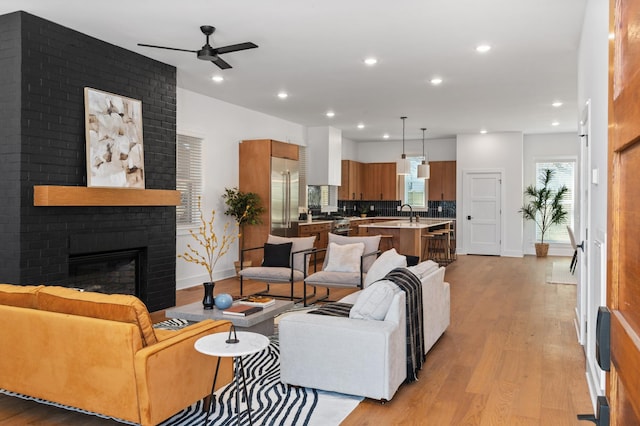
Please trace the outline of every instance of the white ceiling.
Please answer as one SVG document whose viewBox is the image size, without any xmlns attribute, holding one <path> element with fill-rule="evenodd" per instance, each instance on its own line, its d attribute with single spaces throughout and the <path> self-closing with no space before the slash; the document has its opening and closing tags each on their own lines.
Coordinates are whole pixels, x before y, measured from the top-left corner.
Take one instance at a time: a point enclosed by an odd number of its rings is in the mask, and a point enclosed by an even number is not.
<svg viewBox="0 0 640 426">
<path fill-rule="evenodd" d="M 382 140 L 383 133 L 389 133 L 392 140 L 402 140 L 402 116 L 407 116 L 405 139 L 421 139 L 420 127 L 428 127 L 427 139 L 477 132 L 484 127 L 490 132 L 519 131 L 526 133 L 577 132 L 577 51 L 586 0 L 367 0 L 109 0 L 1 0 L 0 14 L 22 10 L 97 38 L 172 65 L 178 68 L 178 86 L 306 126 L 332 126 L 342 130 L 343 136 L 355 141 Z M 205 43 L 200 25 L 216 26 L 211 45 L 215 47 L 251 41 L 260 48 L 221 55 L 234 68 L 222 71 L 210 62 L 197 60 L 195 53 L 169 51 L 136 46 L 141 43 L 197 50 Z M 478 54 L 474 48 L 482 42 L 492 45 L 490 53 Z M 363 64 L 364 57 L 378 57 L 378 64 L 370 68 Z M 437 88 L 428 82 L 437 75 L 445 80 Z M 279 100 L 276 95 L 282 89 L 290 94 L 287 100 Z M 224 75 L 224 83 L 211 82 L 213 74 Z M 565 103 L 559 109 L 550 106 L 556 99 Z M 327 110 L 336 111 L 334 119 L 324 116 Z M 366 124 L 364 130 L 356 129 L 359 122 Z"/>
</svg>

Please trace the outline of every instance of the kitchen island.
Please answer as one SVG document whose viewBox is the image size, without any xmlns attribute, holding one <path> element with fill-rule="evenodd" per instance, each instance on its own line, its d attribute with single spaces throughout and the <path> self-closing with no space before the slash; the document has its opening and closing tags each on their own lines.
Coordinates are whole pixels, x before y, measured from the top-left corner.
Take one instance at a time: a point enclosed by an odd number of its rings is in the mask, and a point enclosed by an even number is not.
<svg viewBox="0 0 640 426">
<path fill-rule="evenodd" d="M 422 236 L 427 234 L 436 230 L 443 230 L 446 237 L 446 250 L 449 250 L 450 244 L 450 233 L 452 220 L 444 219 L 430 219 L 420 218 L 420 220 L 411 222 L 408 219 L 392 220 L 361 225 L 359 226 L 366 229 L 368 235 L 382 235 L 389 236 L 391 242 L 391 246 L 400 254 L 416 256 L 422 259 L 424 250 Z"/>
</svg>

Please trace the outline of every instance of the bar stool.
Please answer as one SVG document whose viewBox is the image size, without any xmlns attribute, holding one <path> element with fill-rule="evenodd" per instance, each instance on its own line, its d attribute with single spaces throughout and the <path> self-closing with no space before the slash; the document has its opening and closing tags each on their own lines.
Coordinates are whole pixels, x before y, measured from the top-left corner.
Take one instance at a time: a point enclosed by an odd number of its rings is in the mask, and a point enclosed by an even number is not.
<svg viewBox="0 0 640 426">
<path fill-rule="evenodd" d="M 430 252 L 430 248 L 435 235 L 431 232 L 425 232 L 427 233 L 421 235 L 422 245 L 422 261 L 425 261 L 429 259 Z"/>
<path fill-rule="evenodd" d="M 393 248 L 393 235 L 381 234 L 380 247 L 381 252 L 383 252 Z"/>
</svg>

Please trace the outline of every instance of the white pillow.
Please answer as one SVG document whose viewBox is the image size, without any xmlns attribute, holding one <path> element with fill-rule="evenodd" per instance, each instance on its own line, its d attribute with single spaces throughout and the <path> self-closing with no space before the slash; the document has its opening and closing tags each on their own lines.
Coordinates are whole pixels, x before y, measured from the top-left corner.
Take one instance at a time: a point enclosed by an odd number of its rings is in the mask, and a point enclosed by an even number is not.
<svg viewBox="0 0 640 426">
<path fill-rule="evenodd" d="M 323 271 L 332 272 L 359 272 L 360 268 L 360 261 L 361 257 L 364 252 L 364 243 L 360 242 L 358 243 L 341 245 L 334 243 L 330 243 L 329 258 Z"/>
<path fill-rule="evenodd" d="M 382 280 L 374 283 L 365 289 L 361 291 L 353 307 L 351 308 L 349 317 L 355 319 L 378 320 L 384 320 L 395 293 L 399 289 L 395 284 L 388 280 Z"/>
<path fill-rule="evenodd" d="M 387 273 L 398 267 L 406 267 L 407 265 L 406 257 L 397 253 L 395 247 L 382 253 L 374 262 L 367 273 L 364 282 L 364 288 L 375 282 L 385 277 Z"/>
</svg>

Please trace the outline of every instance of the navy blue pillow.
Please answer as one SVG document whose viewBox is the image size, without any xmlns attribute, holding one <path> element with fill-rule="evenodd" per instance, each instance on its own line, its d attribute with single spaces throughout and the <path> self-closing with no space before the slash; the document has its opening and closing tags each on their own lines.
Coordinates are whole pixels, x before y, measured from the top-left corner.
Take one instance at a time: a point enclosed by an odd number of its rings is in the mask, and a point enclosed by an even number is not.
<svg viewBox="0 0 640 426">
<path fill-rule="evenodd" d="M 279 244 L 274 244 L 264 243 L 264 257 L 262 265 L 264 267 L 283 267 L 290 268 L 290 260 L 292 245 L 292 241 L 287 243 Z"/>
</svg>

